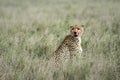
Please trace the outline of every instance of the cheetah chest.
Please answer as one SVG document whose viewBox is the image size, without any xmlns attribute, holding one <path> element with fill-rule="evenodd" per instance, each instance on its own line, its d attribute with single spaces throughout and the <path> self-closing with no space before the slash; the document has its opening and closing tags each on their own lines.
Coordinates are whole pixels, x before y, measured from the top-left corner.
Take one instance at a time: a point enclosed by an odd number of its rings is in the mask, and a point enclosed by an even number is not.
<svg viewBox="0 0 120 80">
<path fill-rule="evenodd" d="M 81 53 L 82 51 L 81 45 L 81 41 L 78 39 L 72 39 L 70 42 L 69 40 L 68 47 L 70 54 L 72 54 Z"/>
</svg>

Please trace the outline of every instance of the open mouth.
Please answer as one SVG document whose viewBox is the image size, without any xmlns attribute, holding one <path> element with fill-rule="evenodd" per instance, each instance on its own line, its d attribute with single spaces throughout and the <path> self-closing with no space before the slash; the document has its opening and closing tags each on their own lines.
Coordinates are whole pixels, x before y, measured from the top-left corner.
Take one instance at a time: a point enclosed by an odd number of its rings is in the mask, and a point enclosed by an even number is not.
<svg viewBox="0 0 120 80">
<path fill-rule="evenodd" d="M 74 37 L 78 37 L 78 35 L 74 35 Z"/>
</svg>

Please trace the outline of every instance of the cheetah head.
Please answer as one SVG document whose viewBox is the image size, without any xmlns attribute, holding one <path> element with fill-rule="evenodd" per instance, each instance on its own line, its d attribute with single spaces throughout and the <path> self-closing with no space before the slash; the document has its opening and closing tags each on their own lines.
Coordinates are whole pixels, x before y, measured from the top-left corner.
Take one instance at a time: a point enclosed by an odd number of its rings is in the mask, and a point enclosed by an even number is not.
<svg viewBox="0 0 120 80">
<path fill-rule="evenodd" d="M 70 26 L 71 30 L 71 35 L 76 38 L 78 38 L 82 36 L 83 31 L 84 27 L 83 29 L 84 25 L 78 26 L 80 25 L 72 25 L 74 26 Z"/>
</svg>

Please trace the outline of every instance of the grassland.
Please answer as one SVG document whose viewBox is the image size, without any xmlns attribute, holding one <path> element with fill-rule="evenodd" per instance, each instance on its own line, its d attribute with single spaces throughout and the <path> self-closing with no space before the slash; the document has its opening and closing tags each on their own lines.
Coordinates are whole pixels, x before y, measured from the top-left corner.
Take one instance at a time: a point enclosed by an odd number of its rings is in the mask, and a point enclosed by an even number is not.
<svg viewBox="0 0 120 80">
<path fill-rule="evenodd" d="M 120 0 L 0 0 L 0 80 L 119 80 L 120 78 L 120 5 Z M 75 61 L 71 64 L 65 64 L 64 67 L 56 69 L 53 64 L 50 60 L 55 50 L 60 43 L 67 34 L 69 34 L 69 26 L 74 24 L 80 24 L 85 25 L 85 30 L 82 39 L 83 52 L 81 58 L 77 61 Z"/>
</svg>

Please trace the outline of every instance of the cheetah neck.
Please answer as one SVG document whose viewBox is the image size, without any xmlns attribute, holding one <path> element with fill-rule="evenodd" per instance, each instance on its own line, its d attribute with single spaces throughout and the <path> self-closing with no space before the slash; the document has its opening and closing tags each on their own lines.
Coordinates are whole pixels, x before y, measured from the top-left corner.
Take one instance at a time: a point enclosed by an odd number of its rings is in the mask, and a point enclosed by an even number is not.
<svg viewBox="0 0 120 80">
<path fill-rule="evenodd" d="M 73 37 L 73 38 L 77 43 L 81 44 L 81 37 Z"/>
</svg>

